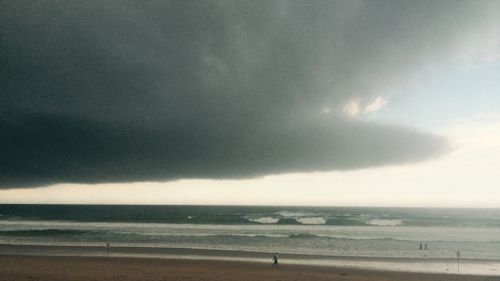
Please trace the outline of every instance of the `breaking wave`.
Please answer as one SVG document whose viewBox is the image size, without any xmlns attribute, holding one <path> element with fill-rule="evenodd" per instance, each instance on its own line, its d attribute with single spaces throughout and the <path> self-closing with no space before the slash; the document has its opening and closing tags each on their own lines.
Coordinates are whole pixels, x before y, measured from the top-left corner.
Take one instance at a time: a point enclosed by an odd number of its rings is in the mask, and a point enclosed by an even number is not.
<svg viewBox="0 0 500 281">
<path fill-rule="evenodd" d="M 371 225 L 380 226 L 397 226 L 402 224 L 402 220 L 398 219 L 372 219 L 367 222 L 367 224 Z"/>
</svg>

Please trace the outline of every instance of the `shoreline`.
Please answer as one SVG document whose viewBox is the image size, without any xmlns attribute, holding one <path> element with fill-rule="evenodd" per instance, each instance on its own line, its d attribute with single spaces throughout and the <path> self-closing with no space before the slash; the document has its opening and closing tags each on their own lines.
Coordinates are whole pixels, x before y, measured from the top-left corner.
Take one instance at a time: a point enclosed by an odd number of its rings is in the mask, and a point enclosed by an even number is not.
<svg viewBox="0 0 500 281">
<path fill-rule="evenodd" d="M 336 267 L 330 267 L 303 265 L 281 264 L 278 270 L 273 270 L 270 263 L 266 265 L 262 263 L 218 260 L 193 260 L 171 259 L 116 257 L 68 257 L 52 256 L 0 255 L 0 281 L 55 280 L 73 280 L 77 281 L 96 280 L 199 280 L 218 280 L 222 281 L 237 280 L 241 281 L 260 280 L 321 281 L 326 280 L 371 281 L 398 281 L 402 280 L 425 281 L 437 280 L 446 281 L 456 280 L 461 281 L 489 281 L 498 280 L 498 277 L 490 276 L 444 274 L 403 272 L 372 270 Z"/>
<path fill-rule="evenodd" d="M 280 253 L 280 264 L 284 265 L 321 267 L 326 268 L 332 267 L 346 269 L 396 272 L 405 273 L 420 273 L 454 275 L 458 274 L 462 276 L 470 275 L 479 276 L 500 276 L 500 260 L 482 260 L 460 259 L 460 272 L 458 272 L 457 259 L 413 258 L 369 257 L 312 255 Z M 109 251 L 109 259 L 122 258 L 175 260 L 208 261 L 220 261 L 265 264 L 271 261 L 272 253 L 208 249 L 176 248 L 110 246 Z M 69 257 L 108 258 L 108 249 L 104 246 L 84 246 L 74 245 L 70 246 L 42 245 L 26 245 L 0 244 L 0 256 L 53 257 Z"/>
<path fill-rule="evenodd" d="M 142 246 L 121 246 L 111 245 L 110 250 L 111 255 L 155 254 L 176 255 L 188 256 L 192 255 L 220 257 L 263 258 L 268 259 L 268 257 L 272 257 L 273 251 L 266 252 L 216 249 L 193 248 Z M 34 250 L 50 253 L 62 252 L 58 250 L 65 250 L 69 253 L 73 253 L 83 255 L 87 254 L 98 257 L 107 255 L 107 249 L 104 242 L 103 246 L 89 245 L 57 245 L 35 244 L 18 244 L 0 243 L 0 254 L 7 252 L 14 252 L 18 255 L 25 253 L 30 253 Z M 310 260 L 323 259 L 337 259 L 357 261 L 384 261 L 391 262 L 406 261 L 410 262 L 412 261 L 427 262 L 431 263 L 436 262 L 445 262 L 456 261 L 456 258 L 437 258 L 415 257 L 385 257 L 363 256 L 348 256 L 330 255 L 310 254 L 280 253 L 280 256 L 290 259 Z M 461 258 L 460 261 L 467 262 L 500 262 L 500 260 L 492 259 L 479 259 Z"/>
</svg>

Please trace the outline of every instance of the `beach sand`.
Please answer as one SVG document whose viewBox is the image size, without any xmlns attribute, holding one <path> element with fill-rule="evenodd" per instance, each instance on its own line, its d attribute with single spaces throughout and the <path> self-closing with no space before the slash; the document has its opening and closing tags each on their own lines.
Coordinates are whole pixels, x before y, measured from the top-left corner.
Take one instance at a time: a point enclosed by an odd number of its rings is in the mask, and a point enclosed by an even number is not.
<svg viewBox="0 0 500 281">
<path fill-rule="evenodd" d="M 280 280 L 301 281 L 343 280 L 348 281 L 386 281 L 395 280 L 416 281 L 421 280 L 458 281 L 493 280 L 500 281 L 500 277 L 442 274 L 434 274 L 376 271 L 316 266 L 281 265 L 279 269 L 271 269 L 271 264 L 225 261 L 136 258 L 75 257 L 9 256 L 0 256 L 0 281 L 48 281 L 69 280 L 82 281 L 105 280 L 113 281 L 138 280 L 187 280 L 228 281 L 232 280 L 243 281 L 257 280 L 276 281 Z"/>
</svg>

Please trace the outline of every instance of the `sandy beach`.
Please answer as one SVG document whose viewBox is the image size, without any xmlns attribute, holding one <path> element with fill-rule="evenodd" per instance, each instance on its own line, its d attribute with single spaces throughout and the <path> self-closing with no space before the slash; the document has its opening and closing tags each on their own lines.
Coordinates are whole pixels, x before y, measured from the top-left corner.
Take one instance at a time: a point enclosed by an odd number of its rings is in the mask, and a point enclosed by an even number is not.
<svg viewBox="0 0 500 281">
<path fill-rule="evenodd" d="M 401 280 L 424 281 L 437 280 L 443 281 L 450 280 L 465 280 L 469 281 L 480 280 L 500 280 L 500 277 L 442 274 L 430 274 L 376 271 L 314 266 L 283 265 L 277 270 L 271 269 L 269 264 L 242 262 L 162 259 L 122 258 L 79 257 L 46 257 L 24 256 L 0 256 L 0 281 L 14 281 L 35 280 L 40 281 L 73 280 L 77 281 L 106 280 L 235 280 L 243 281 L 258 280 L 279 280 L 302 281 L 313 280 L 318 281 L 325 280 L 380 281 Z"/>
</svg>

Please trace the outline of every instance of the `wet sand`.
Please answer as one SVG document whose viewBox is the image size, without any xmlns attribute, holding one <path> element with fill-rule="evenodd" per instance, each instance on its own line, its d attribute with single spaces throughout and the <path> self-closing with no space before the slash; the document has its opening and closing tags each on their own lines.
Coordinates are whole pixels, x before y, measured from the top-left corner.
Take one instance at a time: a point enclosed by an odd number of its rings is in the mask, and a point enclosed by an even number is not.
<svg viewBox="0 0 500 281">
<path fill-rule="evenodd" d="M 63 257 L 22 256 L 0 256 L 0 281 L 46 281 L 69 280 L 82 281 L 105 280 L 113 281 L 130 280 L 190 280 L 225 281 L 236 280 L 240 281 L 261 280 L 272 281 L 276 280 L 305 281 L 339 280 L 354 281 L 386 281 L 397 280 L 426 281 L 437 280 L 441 281 L 454 280 L 472 281 L 481 280 L 486 281 L 493 280 L 500 281 L 500 277 L 445 274 L 434 274 L 399 272 L 376 271 L 329 267 L 290 265 L 281 265 L 279 269 L 271 269 L 271 264 L 244 262 L 203 260 L 157 259 L 145 258 Z"/>
</svg>

